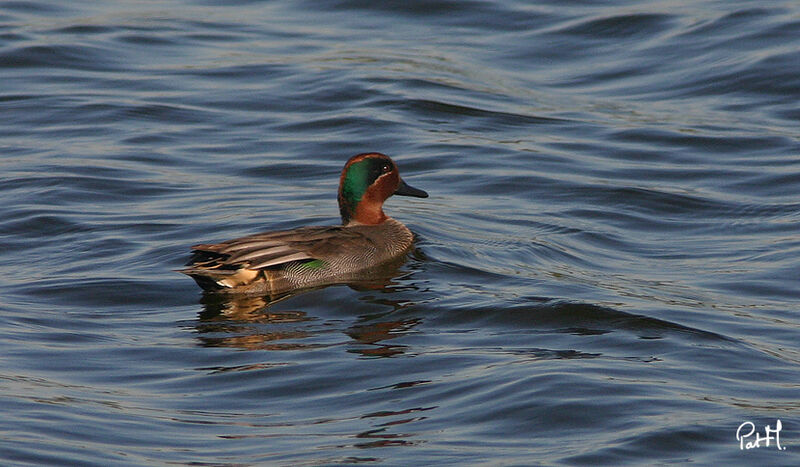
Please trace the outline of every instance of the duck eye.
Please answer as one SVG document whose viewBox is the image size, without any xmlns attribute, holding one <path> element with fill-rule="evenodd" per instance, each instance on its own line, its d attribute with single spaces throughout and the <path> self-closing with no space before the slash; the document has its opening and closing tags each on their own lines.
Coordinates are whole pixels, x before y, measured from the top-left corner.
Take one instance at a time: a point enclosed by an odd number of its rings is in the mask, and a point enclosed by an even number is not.
<svg viewBox="0 0 800 467">
<path fill-rule="evenodd" d="M 382 173 L 387 173 L 391 171 L 391 168 L 389 164 L 384 164 L 381 169 Z"/>
</svg>

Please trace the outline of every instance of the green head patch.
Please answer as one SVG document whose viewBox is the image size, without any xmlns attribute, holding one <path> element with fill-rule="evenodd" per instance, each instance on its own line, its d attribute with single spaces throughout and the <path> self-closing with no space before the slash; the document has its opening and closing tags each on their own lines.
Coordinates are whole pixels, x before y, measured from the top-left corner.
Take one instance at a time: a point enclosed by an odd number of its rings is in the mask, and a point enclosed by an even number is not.
<svg viewBox="0 0 800 467">
<path fill-rule="evenodd" d="M 351 165 L 347 170 L 342 185 L 342 195 L 345 201 L 352 205 L 353 209 L 358 204 L 369 186 L 375 180 L 370 175 L 370 168 L 372 161 L 368 158 Z"/>
</svg>

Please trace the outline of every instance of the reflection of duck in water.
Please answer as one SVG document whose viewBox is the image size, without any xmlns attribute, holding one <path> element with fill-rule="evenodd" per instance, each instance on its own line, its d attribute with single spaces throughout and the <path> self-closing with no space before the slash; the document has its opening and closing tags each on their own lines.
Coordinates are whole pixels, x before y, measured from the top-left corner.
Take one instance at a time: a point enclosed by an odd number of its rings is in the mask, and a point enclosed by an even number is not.
<svg viewBox="0 0 800 467">
<path fill-rule="evenodd" d="M 194 254 L 183 273 L 189 275 L 205 290 L 224 293 L 277 294 L 304 288 L 369 279 L 373 271 L 402 259 L 413 243 L 413 234 L 400 222 L 385 215 L 382 209 L 383 202 L 394 194 L 427 198 L 427 193 L 407 185 L 400 177 L 397 167 L 389 157 L 378 153 L 358 154 L 348 160 L 341 174 L 338 199 L 342 222 L 340 226 L 306 227 L 293 230 L 260 233 L 217 244 L 205 244 L 192 247 Z"/>
<path fill-rule="evenodd" d="M 406 335 L 416 326 L 422 322 L 421 318 L 407 315 L 399 316 L 394 313 L 405 307 L 403 303 L 390 299 L 366 295 L 367 309 L 382 311 L 362 315 L 354 320 L 329 319 L 316 315 L 313 305 L 306 311 L 301 308 L 274 309 L 275 300 L 267 296 L 236 294 L 204 294 L 201 303 L 205 306 L 196 324 L 197 338 L 204 346 L 217 347 L 230 347 L 251 350 L 306 350 L 323 347 L 344 345 L 345 351 L 369 357 L 389 357 L 405 353 L 407 349 L 406 345 L 391 342 L 394 338 Z M 352 340 L 344 342 L 336 336 L 341 332 Z"/>
</svg>

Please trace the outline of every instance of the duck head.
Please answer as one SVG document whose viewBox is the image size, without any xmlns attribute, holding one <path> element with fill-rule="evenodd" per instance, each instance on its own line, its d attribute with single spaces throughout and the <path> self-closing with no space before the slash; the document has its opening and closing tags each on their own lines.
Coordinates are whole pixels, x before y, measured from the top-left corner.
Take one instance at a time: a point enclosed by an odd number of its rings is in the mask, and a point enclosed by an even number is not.
<svg viewBox="0 0 800 467">
<path fill-rule="evenodd" d="M 388 156 L 378 153 L 364 153 L 351 157 L 346 164 L 341 174 L 338 197 L 339 206 L 343 224 L 357 223 L 374 225 L 384 222 L 387 218 L 382 209 L 382 205 L 386 199 L 393 195 L 413 196 L 423 198 L 429 197 L 426 192 L 409 186 L 401 179 L 396 165 Z"/>
</svg>

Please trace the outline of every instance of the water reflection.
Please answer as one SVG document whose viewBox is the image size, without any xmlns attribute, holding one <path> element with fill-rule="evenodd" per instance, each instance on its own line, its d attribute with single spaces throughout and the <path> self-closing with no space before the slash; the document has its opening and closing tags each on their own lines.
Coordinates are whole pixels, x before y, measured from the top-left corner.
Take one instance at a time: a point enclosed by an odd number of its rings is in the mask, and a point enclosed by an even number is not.
<svg viewBox="0 0 800 467">
<path fill-rule="evenodd" d="M 390 357 L 405 353 L 407 346 L 395 344 L 395 345 L 381 343 L 383 342 L 405 334 L 411 331 L 412 328 L 423 321 L 418 318 L 410 319 L 357 324 L 350 327 L 345 333 L 359 343 L 366 344 L 365 346 L 348 350 L 349 352 L 358 353 L 365 357 Z"/>
<path fill-rule="evenodd" d="M 364 295 L 357 302 L 358 309 L 373 311 L 375 305 L 380 307 L 381 313 L 358 313 L 353 315 L 355 322 L 348 326 L 349 321 L 326 319 L 321 316 L 328 310 L 319 308 L 318 302 L 298 309 L 278 309 L 274 306 L 299 294 L 291 293 L 274 296 L 245 296 L 204 293 L 200 301 L 202 307 L 197 325 L 198 338 L 205 347 L 233 347 L 249 350 L 300 350 L 340 345 L 345 345 L 348 352 L 371 358 L 396 356 L 406 352 L 406 345 L 388 344 L 384 342 L 408 333 L 423 320 L 416 318 L 397 318 L 395 312 L 408 306 L 408 301 L 395 299 L 397 292 L 417 289 L 416 285 L 404 280 L 412 273 L 398 274 L 398 265 L 392 265 L 393 275 L 379 274 L 369 279 L 347 284 L 350 289 L 362 292 L 369 291 L 378 293 Z M 342 341 L 341 337 L 346 335 L 349 339 Z"/>
</svg>

